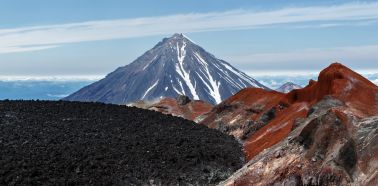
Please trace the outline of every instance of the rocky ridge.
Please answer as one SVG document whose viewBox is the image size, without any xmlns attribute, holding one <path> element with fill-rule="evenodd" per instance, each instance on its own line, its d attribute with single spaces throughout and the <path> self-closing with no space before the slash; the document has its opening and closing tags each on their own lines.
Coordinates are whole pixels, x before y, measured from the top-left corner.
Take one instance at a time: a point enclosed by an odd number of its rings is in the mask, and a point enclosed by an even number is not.
<svg viewBox="0 0 378 186">
<path fill-rule="evenodd" d="M 201 123 L 235 136 L 243 141 L 245 152 L 249 161 L 244 167 L 220 185 L 378 185 L 378 167 L 376 163 L 378 159 L 378 127 L 377 123 L 378 109 L 378 87 L 363 77 L 339 63 L 335 63 L 322 71 L 319 75 L 318 81 L 311 80 L 308 86 L 285 94 L 255 89 L 247 89 L 243 90 L 214 108 Z M 250 110 L 252 114 L 245 114 Z"/>
</svg>

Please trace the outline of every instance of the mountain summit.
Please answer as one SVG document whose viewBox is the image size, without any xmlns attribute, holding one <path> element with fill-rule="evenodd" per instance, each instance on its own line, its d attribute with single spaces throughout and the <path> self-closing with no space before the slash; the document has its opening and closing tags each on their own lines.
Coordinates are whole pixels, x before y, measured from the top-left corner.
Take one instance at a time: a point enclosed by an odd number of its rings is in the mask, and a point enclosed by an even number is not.
<svg viewBox="0 0 378 186">
<path fill-rule="evenodd" d="M 200 99 L 213 104 L 217 104 L 242 89 L 248 87 L 256 87 L 269 89 L 249 76 L 233 67 L 228 63 L 215 57 L 193 42 L 182 34 L 174 34 L 172 37 L 164 39 L 151 49 L 138 58 L 130 64 L 119 68 L 109 74 L 103 79 L 83 88 L 64 99 L 74 101 L 93 101 L 120 104 L 127 103 L 138 100 L 153 100 L 165 97 L 175 97 L 178 95 L 185 95 L 192 99 L 196 100 Z"/>
<path fill-rule="evenodd" d="M 276 91 L 284 93 L 287 93 L 295 89 L 299 89 L 303 88 L 301 86 L 291 82 L 287 82 L 281 86 L 280 87 L 276 89 Z"/>
</svg>

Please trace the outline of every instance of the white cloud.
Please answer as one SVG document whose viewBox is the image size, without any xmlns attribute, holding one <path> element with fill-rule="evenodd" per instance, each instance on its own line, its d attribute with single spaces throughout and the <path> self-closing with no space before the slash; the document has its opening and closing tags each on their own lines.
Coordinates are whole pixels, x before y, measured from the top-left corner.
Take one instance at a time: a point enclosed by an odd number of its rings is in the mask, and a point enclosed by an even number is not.
<svg viewBox="0 0 378 186">
<path fill-rule="evenodd" d="M 359 61 L 368 60 L 378 60 L 378 45 L 369 45 L 365 46 L 355 46 L 345 47 L 323 48 L 306 49 L 286 52 L 270 53 L 246 54 L 247 55 L 230 56 L 229 58 L 238 63 L 255 63 L 253 62 L 262 63 L 271 63 L 294 62 L 292 63 L 300 62 L 321 61 L 328 62 L 361 60 Z"/>
<path fill-rule="evenodd" d="M 59 46 L 57 45 L 47 45 L 43 46 L 8 46 L 0 47 L 0 53 L 5 53 L 22 52 L 32 51 L 43 50 L 53 48 L 55 48 Z"/>
<path fill-rule="evenodd" d="M 81 75 L 83 76 L 74 75 L 72 76 L 67 75 L 63 76 L 0 76 L 0 81 L 10 82 L 13 81 L 50 81 L 54 82 L 77 81 L 96 81 L 101 79 L 105 77 L 105 75 L 86 75 L 88 76 Z"/>
<path fill-rule="evenodd" d="M 328 28 L 344 26 L 355 26 L 353 27 L 369 26 L 374 25 L 378 23 L 378 20 L 371 20 L 363 21 L 360 20 L 356 21 L 345 21 L 341 22 L 325 23 L 315 23 L 296 25 L 289 25 L 289 28 L 299 29 L 312 28 Z"/>
<path fill-rule="evenodd" d="M 376 79 L 371 82 L 375 83 L 377 86 L 378 84 L 378 79 Z"/>
<path fill-rule="evenodd" d="M 72 43 L 88 41 L 105 40 L 146 36 L 171 34 L 175 32 L 201 32 L 217 30 L 250 29 L 265 26 L 281 24 L 290 24 L 326 21 L 325 27 L 336 26 L 346 21 L 353 22 L 364 22 L 378 19 L 378 3 L 353 3 L 341 5 L 324 7 L 314 7 L 286 8 L 278 10 L 259 12 L 243 10 L 223 12 L 182 14 L 166 16 L 115 20 L 95 21 L 54 25 L 15 28 L 11 29 L 0 29 L 0 53 L 21 52 L 35 50 L 42 50 L 66 43 Z"/>
<path fill-rule="evenodd" d="M 378 45 L 369 45 L 365 46 L 354 46 L 346 47 L 324 48 L 305 49 L 292 51 L 271 53 L 243 54 L 225 57 L 225 59 L 239 66 L 249 66 L 254 68 L 249 70 L 250 73 L 259 74 L 273 74 L 277 75 L 286 74 L 299 75 L 312 74 L 319 71 L 334 62 L 340 62 L 349 67 L 361 73 L 377 73 L 378 67 Z M 266 69 L 270 69 L 267 72 Z"/>
<path fill-rule="evenodd" d="M 311 76 L 317 76 L 317 75 L 319 72 L 319 70 L 303 70 L 305 69 L 299 70 L 270 70 L 265 69 L 261 70 L 248 70 L 244 71 L 244 72 L 252 77 L 260 77 L 275 76 L 273 77 L 280 76 L 290 77 L 292 78 L 302 76 L 308 77 Z"/>
<path fill-rule="evenodd" d="M 63 98 L 68 96 L 71 94 L 49 94 L 48 92 L 47 96 L 57 98 Z"/>
</svg>

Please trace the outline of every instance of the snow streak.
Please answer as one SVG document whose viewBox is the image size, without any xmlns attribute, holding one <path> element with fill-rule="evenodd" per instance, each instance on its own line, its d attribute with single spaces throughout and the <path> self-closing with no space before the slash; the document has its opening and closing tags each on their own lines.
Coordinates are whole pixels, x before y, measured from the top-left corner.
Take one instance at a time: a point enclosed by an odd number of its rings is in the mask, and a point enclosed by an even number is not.
<svg viewBox="0 0 378 186">
<path fill-rule="evenodd" d="M 176 46 L 177 52 L 177 58 L 179 63 L 177 64 L 176 65 L 176 70 L 177 72 L 182 78 L 185 82 L 185 83 L 188 87 L 193 97 L 193 99 L 198 100 L 199 100 L 199 97 L 196 92 L 195 88 L 191 82 L 189 73 L 185 71 L 184 66 L 184 61 L 186 54 L 186 49 L 185 51 L 186 43 L 184 40 L 180 49 L 178 43 L 175 43 L 178 45 Z M 182 85 L 181 85 L 182 90 L 185 94 L 185 92 L 183 88 Z M 181 81 L 179 82 L 181 83 Z"/>
</svg>

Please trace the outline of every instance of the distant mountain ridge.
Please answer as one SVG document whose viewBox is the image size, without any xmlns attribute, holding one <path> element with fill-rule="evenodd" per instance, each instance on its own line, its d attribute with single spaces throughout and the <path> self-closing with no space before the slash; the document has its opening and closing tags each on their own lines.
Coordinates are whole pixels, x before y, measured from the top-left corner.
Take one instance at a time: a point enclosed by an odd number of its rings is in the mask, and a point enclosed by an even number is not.
<svg viewBox="0 0 378 186">
<path fill-rule="evenodd" d="M 138 100 L 153 100 L 168 97 L 174 98 L 180 95 L 185 95 L 194 100 L 203 100 L 212 104 L 216 104 L 236 93 L 240 90 L 247 87 L 256 87 L 265 89 L 269 89 L 244 73 L 233 67 L 228 63 L 215 57 L 193 42 L 182 34 L 174 34 L 172 37 L 164 39 L 151 49 L 138 58 L 130 64 L 119 68 L 109 74 L 103 79 L 87 86 L 67 97 L 63 100 L 80 101 L 92 101 L 119 104 L 127 103 Z"/>
<path fill-rule="evenodd" d="M 276 89 L 276 91 L 284 93 L 287 93 L 295 89 L 299 89 L 303 88 L 301 86 L 291 82 L 288 82 L 284 84 L 280 87 Z"/>
</svg>

